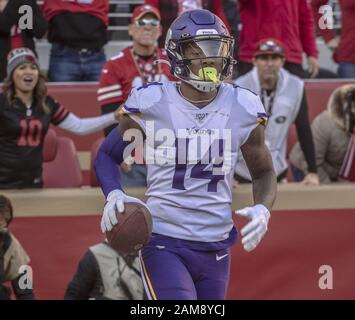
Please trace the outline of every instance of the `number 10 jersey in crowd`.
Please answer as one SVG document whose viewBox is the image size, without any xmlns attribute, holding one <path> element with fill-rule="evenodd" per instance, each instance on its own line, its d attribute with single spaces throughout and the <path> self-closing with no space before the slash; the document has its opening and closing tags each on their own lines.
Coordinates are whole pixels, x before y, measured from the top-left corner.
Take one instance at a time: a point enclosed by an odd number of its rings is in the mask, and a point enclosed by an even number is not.
<svg viewBox="0 0 355 320">
<path fill-rule="evenodd" d="M 44 138 L 47 132 L 50 123 L 57 125 L 63 121 L 70 112 L 49 96 L 45 97 L 45 110 L 33 105 L 27 107 L 17 98 L 11 105 L 3 94 L 0 94 L 0 189 L 25 188 L 42 187 L 42 150 Z"/>
</svg>

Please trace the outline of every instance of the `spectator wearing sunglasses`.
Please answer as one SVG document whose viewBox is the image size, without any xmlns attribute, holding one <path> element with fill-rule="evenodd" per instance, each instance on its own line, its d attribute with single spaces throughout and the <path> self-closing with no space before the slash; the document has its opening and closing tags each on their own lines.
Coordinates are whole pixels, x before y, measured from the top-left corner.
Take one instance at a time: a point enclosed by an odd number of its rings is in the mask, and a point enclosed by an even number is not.
<svg viewBox="0 0 355 320">
<path fill-rule="evenodd" d="M 161 35 L 160 16 L 159 10 L 152 6 L 148 5 L 135 6 L 128 29 L 129 34 L 132 38 L 133 42 L 132 46 L 126 48 L 116 56 L 106 62 L 102 70 L 97 95 L 97 99 L 103 114 L 109 113 L 117 109 L 117 106 L 123 103 L 128 97 L 132 88 L 141 86 L 150 82 L 163 81 L 167 79 L 173 80 L 168 65 L 163 63 L 153 63 L 157 60 L 167 60 L 166 51 L 157 47 L 157 41 Z M 146 184 L 146 170 L 145 165 L 138 164 L 128 165 L 125 164 L 122 173 L 123 185 L 137 186 Z M 111 126 L 105 129 L 106 137 L 115 126 Z"/>
<path fill-rule="evenodd" d="M 103 48 L 108 39 L 107 29 L 108 25 L 109 0 L 78 0 L 74 1 L 54 0 L 45 0 L 43 10 L 49 23 L 48 39 L 52 46 L 50 56 L 48 75 L 49 80 L 57 82 L 86 81 L 98 81 L 102 67 L 106 60 Z"/>
<path fill-rule="evenodd" d="M 304 82 L 297 77 L 291 74 L 283 68 L 286 58 L 284 46 L 280 41 L 273 39 L 264 39 L 258 44 L 253 57 L 254 68 L 249 72 L 236 80 L 236 84 L 257 93 L 260 97 L 268 116 L 268 121 L 265 132 L 265 139 L 271 153 L 276 174 L 278 178 L 278 182 L 286 182 L 288 166 L 286 159 L 288 133 L 292 124 L 295 123 L 301 148 L 305 155 L 308 168 L 308 173 L 303 180 L 303 184 L 314 185 L 319 185 L 319 180 L 316 167 L 314 146 L 312 136 L 308 115 L 308 107 L 304 87 Z M 240 183 L 250 182 L 251 178 L 244 160 L 241 155 L 237 163 L 235 171 L 235 179 Z"/>
<path fill-rule="evenodd" d="M 286 57 L 284 68 L 293 74 L 301 78 L 307 77 L 302 67 L 303 53 L 307 55 L 308 71 L 311 78 L 315 78 L 319 74 L 318 51 L 316 45 L 314 24 L 312 10 L 308 0 L 290 0 L 286 1 L 270 0 L 266 1 L 252 0 L 238 0 L 241 27 L 240 36 L 239 61 L 237 67 L 239 76 L 249 72 L 253 67 L 253 55 L 256 45 L 261 39 L 270 38 L 275 38 L 283 42 L 285 47 Z"/>
</svg>

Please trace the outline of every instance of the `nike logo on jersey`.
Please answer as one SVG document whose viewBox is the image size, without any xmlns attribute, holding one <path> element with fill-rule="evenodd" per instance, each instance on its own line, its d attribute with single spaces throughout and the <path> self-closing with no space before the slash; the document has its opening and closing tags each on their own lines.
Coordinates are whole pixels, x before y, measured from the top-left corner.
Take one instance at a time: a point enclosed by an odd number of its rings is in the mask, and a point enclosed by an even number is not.
<svg viewBox="0 0 355 320">
<path fill-rule="evenodd" d="M 227 254 L 220 256 L 217 255 L 219 254 L 216 254 L 216 260 L 219 261 L 228 256 L 229 255 L 227 252 Z"/>
</svg>

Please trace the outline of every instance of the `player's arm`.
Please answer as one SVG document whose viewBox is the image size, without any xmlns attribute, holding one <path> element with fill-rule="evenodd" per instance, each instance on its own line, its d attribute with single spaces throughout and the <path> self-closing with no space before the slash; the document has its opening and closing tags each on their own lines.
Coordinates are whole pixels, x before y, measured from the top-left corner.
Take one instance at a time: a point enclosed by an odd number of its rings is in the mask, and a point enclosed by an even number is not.
<svg viewBox="0 0 355 320">
<path fill-rule="evenodd" d="M 119 124 L 118 129 L 112 130 L 106 138 L 98 151 L 94 166 L 95 166 L 96 176 L 106 198 L 106 202 L 103 215 L 101 222 L 101 226 L 102 232 L 108 231 L 112 230 L 112 226 L 118 223 L 115 211 L 117 210 L 122 213 L 124 212 L 124 202 L 129 201 L 143 203 L 139 200 L 124 194 L 121 184 L 121 179 L 118 165 L 120 165 L 130 153 L 126 149 L 136 138 L 133 137 L 129 140 L 125 138 L 125 133 L 131 129 L 133 134 L 142 134 L 142 130 L 136 122 L 131 119 L 128 115 L 122 114 L 119 118 Z"/>
<path fill-rule="evenodd" d="M 273 204 L 276 196 L 277 182 L 276 175 L 274 171 L 271 155 L 264 141 L 264 131 L 265 127 L 262 125 L 258 125 L 251 133 L 247 141 L 241 148 L 242 153 L 249 171 L 252 179 L 254 204 L 263 204 L 268 210 L 271 210 Z"/>
<path fill-rule="evenodd" d="M 98 181 L 106 197 L 110 194 L 110 192 L 117 189 L 122 191 L 122 187 L 120 183 L 120 175 L 118 167 L 124 160 L 125 150 L 134 140 L 134 137 L 130 140 L 124 140 L 125 133 L 130 129 L 137 129 L 141 132 L 140 127 L 127 115 L 119 115 L 119 125 L 117 130 L 112 130 L 100 147 L 97 154 L 96 159 L 94 164 Z"/>
<path fill-rule="evenodd" d="M 243 248 L 248 252 L 255 249 L 267 231 L 267 227 L 270 216 L 270 211 L 275 200 L 277 187 L 277 182 L 270 153 L 264 141 L 264 125 L 258 125 L 251 133 L 248 139 L 241 148 L 242 153 L 252 178 L 254 205 L 253 207 L 247 207 L 237 211 L 236 213 L 251 220 L 241 231 Z"/>
</svg>

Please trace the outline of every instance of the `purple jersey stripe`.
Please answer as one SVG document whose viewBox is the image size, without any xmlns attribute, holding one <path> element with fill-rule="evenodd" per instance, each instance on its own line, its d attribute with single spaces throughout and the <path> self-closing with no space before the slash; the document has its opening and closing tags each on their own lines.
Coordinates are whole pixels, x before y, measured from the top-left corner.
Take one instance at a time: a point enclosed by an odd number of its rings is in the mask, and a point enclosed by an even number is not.
<svg viewBox="0 0 355 320">
<path fill-rule="evenodd" d="M 125 104 L 123 108 L 127 111 L 133 113 L 140 113 L 140 110 L 137 108 L 131 108 L 126 105 Z"/>
</svg>

